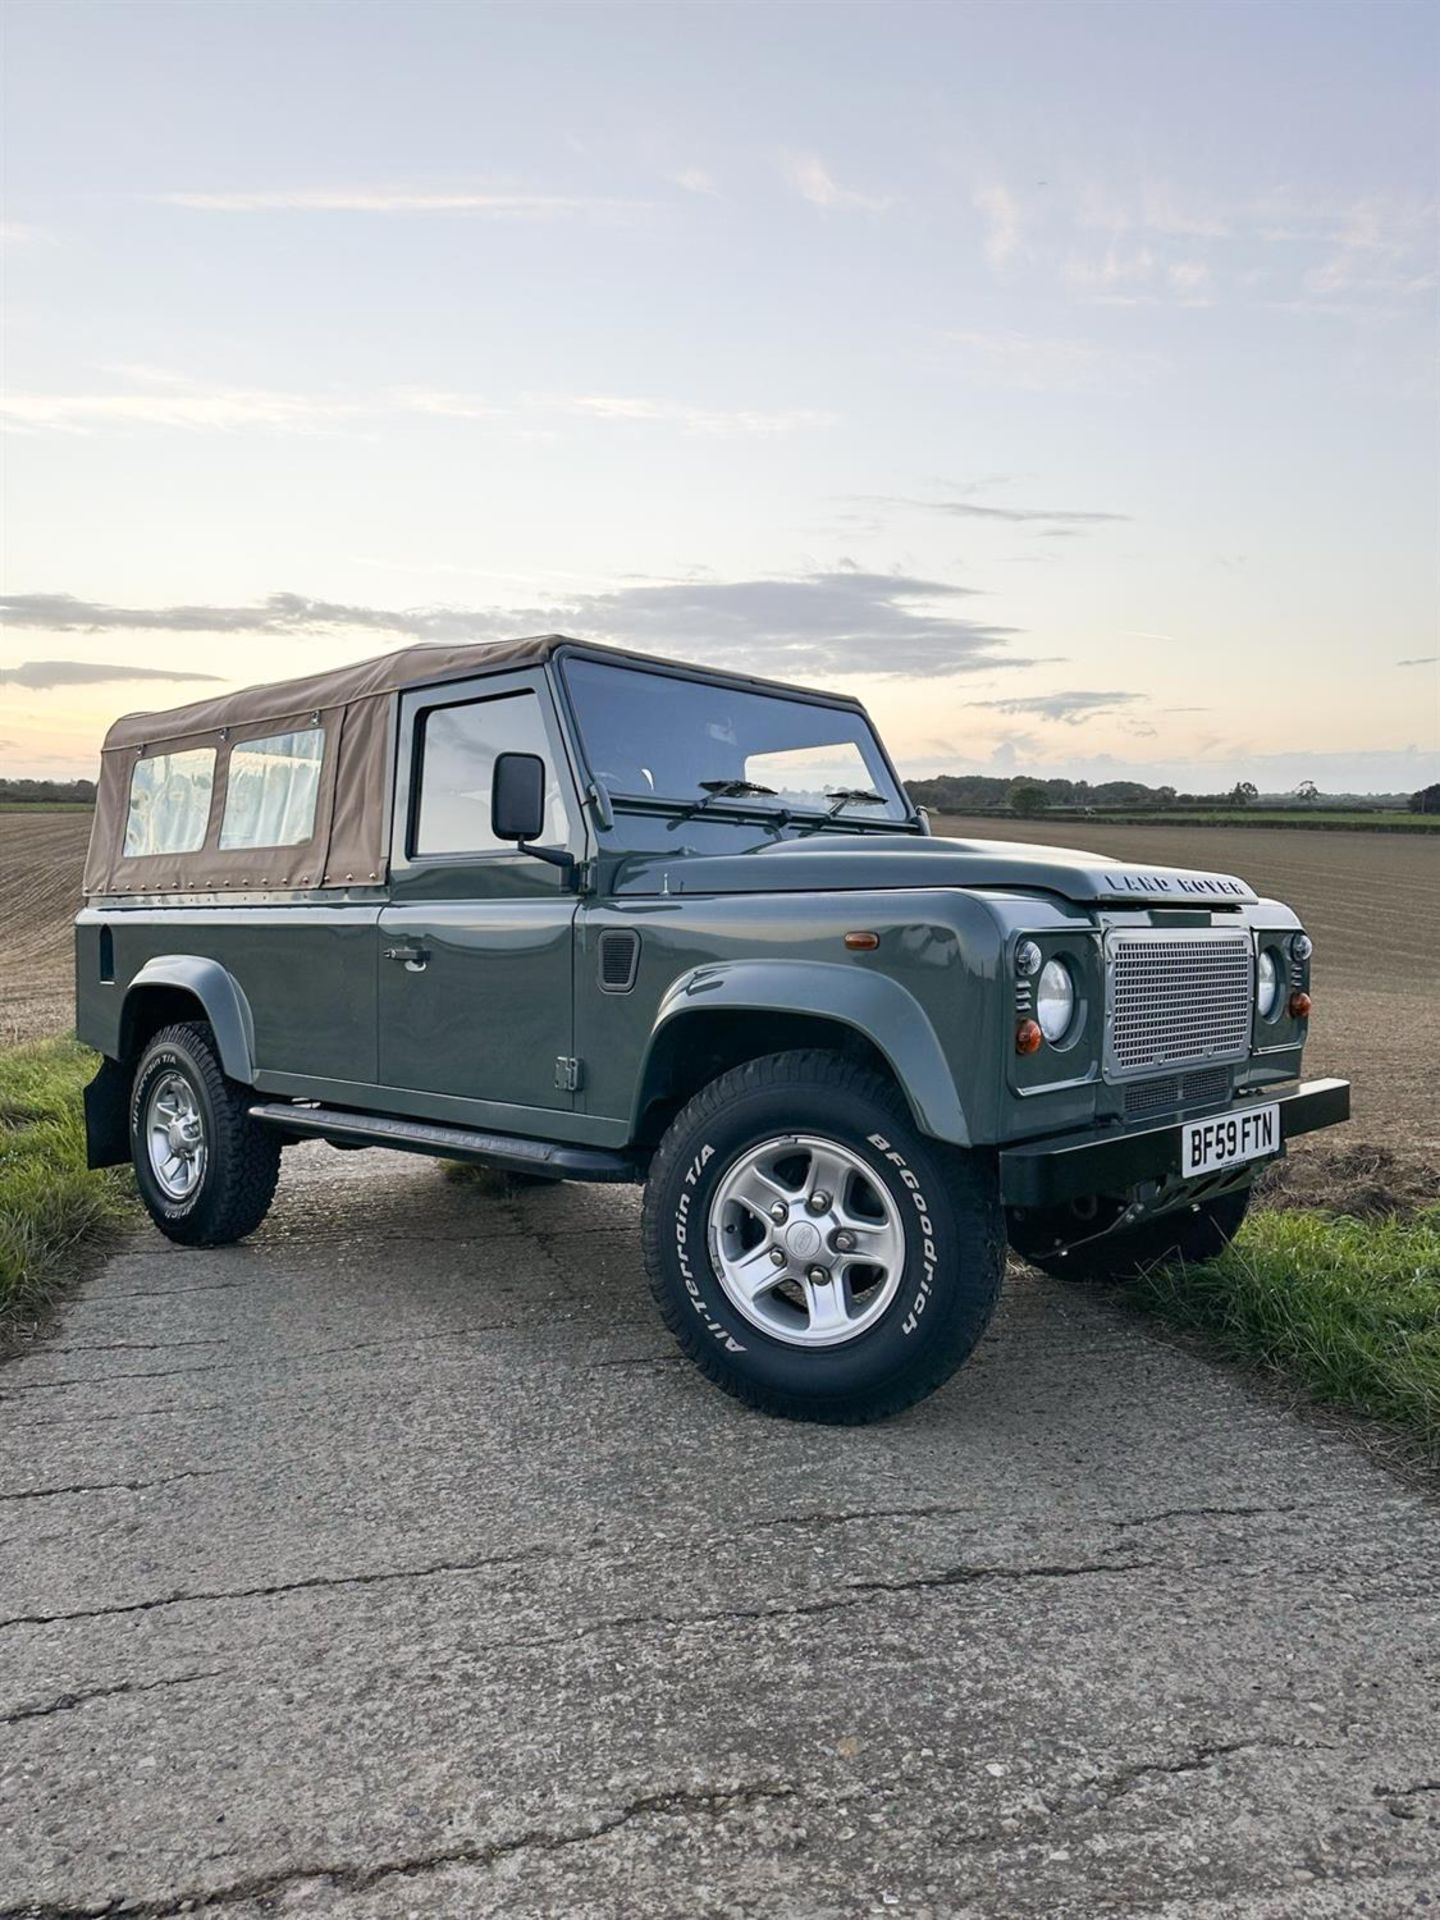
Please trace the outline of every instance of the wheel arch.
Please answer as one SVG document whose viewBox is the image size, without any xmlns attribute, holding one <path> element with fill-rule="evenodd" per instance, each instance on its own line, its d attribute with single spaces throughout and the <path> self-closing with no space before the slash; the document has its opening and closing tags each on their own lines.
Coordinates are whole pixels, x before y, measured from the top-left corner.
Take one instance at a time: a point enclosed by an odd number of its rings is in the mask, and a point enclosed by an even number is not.
<svg viewBox="0 0 1440 1920">
<path fill-rule="evenodd" d="M 706 1082 L 744 1061 L 795 1048 L 826 1048 L 873 1067 L 896 1086 L 921 1132 L 957 1145 L 970 1145 L 970 1134 L 953 1075 L 929 1018 L 911 994 L 892 978 L 833 963 L 777 960 L 704 964 L 677 978 L 663 997 L 651 1030 L 631 1115 L 632 1138 L 652 1146 L 672 1114 Z"/>
<path fill-rule="evenodd" d="M 214 959 L 190 955 L 170 955 L 153 957 L 137 973 L 127 989 L 120 1016 L 117 1057 L 131 1067 L 151 1037 L 165 1026 L 201 1017 L 211 1028 L 225 1074 L 243 1085 L 254 1084 L 254 1024 L 247 998 L 234 977 Z"/>
</svg>

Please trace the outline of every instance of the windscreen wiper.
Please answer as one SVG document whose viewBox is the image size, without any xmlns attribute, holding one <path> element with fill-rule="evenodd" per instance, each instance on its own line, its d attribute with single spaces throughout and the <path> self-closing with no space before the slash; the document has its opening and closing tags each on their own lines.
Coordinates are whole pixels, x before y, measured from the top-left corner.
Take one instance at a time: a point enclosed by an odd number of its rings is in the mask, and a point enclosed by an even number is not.
<svg viewBox="0 0 1440 1920">
<path fill-rule="evenodd" d="M 826 791 L 826 797 L 831 803 L 827 811 L 833 818 L 845 805 L 854 804 L 887 805 L 888 801 L 886 796 L 872 790 L 862 789 L 834 789 Z"/>
<path fill-rule="evenodd" d="M 675 821 L 677 825 L 691 818 L 715 800 L 721 798 L 775 797 L 776 790 L 742 779 L 710 780 L 696 782 L 706 797 L 687 808 Z"/>
<path fill-rule="evenodd" d="M 703 806 L 711 799 L 722 797 L 737 797 L 756 796 L 773 797 L 777 790 L 743 779 L 701 781 L 697 783 L 707 795 L 707 800 L 698 803 Z"/>
</svg>

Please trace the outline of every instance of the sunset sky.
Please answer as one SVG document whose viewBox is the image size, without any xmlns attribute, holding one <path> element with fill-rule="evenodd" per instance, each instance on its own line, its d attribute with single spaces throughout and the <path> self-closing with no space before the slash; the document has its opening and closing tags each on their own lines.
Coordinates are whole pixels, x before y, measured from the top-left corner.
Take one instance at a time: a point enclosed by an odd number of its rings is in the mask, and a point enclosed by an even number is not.
<svg viewBox="0 0 1440 1920">
<path fill-rule="evenodd" d="M 801 5 L 154 4 L 8 0 L 4 33 L 4 633 L 0 637 L 0 774 L 88 775 L 112 716 L 384 651 L 407 641 L 557 629 L 860 693 L 907 773 L 1037 771 L 1215 786 L 1398 790 L 1440 777 L 1437 161 L 1440 8 L 1402 3 Z"/>
</svg>

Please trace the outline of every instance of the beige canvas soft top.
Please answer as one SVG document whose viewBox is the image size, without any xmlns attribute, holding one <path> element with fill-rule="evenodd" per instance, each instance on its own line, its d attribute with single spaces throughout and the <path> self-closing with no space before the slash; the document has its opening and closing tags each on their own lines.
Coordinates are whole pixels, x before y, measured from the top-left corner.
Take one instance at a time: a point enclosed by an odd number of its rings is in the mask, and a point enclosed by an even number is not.
<svg viewBox="0 0 1440 1920">
<path fill-rule="evenodd" d="M 418 644 L 384 656 L 295 679 L 247 688 L 160 712 L 126 715 L 106 735 L 84 886 L 87 896 L 257 889 L 295 889 L 375 884 L 386 876 L 391 713 L 397 692 L 412 685 L 545 663 L 566 637 L 548 635 L 497 643 Z M 302 844 L 270 849 L 222 849 L 218 844 L 231 748 L 249 739 L 319 727 L 325 736 L 312 836 Z M 132 775 L 138 759 L 209 747 L 217 753 L 204 845 L 191 852 L 125 855 L 124 844 Z"/>
</svg>

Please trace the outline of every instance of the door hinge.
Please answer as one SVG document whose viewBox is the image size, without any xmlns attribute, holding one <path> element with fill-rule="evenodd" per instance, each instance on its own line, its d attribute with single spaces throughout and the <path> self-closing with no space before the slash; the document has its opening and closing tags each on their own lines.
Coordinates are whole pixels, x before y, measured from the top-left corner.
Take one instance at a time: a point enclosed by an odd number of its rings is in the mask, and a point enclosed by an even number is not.
<svg viewBox="0 0 1440 1920">
<path fill-rule="evenodd" d="M 581 1061 L 578 1057 L 560 1056 L 556 1058 L 554 1083 L 557 1090 L 575 1092 L 581 1088 L 583 1075 Z"/>
</svg>

